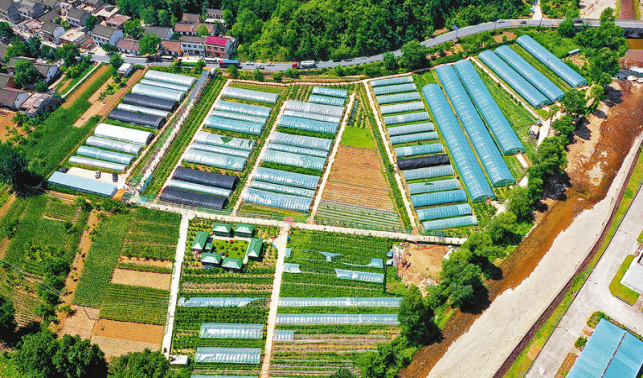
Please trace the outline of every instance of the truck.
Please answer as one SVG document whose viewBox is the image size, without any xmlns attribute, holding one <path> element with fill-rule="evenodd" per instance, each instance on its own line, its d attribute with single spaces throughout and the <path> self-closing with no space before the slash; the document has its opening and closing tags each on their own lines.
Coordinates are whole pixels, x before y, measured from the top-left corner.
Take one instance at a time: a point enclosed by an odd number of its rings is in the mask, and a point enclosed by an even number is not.
<svg viewBox="0 0 643 378">
<path fill-rule="evenodd" d="M 308 69 L 316 67 L 316 62 L 314 61 L 302 61 L 300 62 L 293 62 L 292 64 L 292 68 L 304 69 Z"/>
<path fill-rule="evenodd" d="M 241 64 L 239 60 L 220 60 L 219 63 L 219 67 L 222 68 L 226 68 L 231 65 L 233 65 L 237 67 L 237 68 L 241 68 Z"/>
</svg>

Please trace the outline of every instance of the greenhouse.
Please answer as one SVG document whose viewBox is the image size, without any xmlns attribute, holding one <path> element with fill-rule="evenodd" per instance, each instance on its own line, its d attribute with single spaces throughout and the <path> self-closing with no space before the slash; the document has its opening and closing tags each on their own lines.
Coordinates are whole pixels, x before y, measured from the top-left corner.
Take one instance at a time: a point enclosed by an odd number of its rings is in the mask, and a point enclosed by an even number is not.
<svg viewBox="0 0 643 378">
<path fill-rule="evenodd" d="M 69 160 L 70 163 L 78 164 L 97 167 L 102 168 L 113 170 L 119 172 L 123 172 L 127 167 L 126 165 L 100 160 L 89 158 L 77 156 L 72 156 Z"/>
<path fill-rule="evenodd" d="M 303 297 L 299 298 L 281 297 L 279 300 L 279 307 L 388 307 L 395 308 L 399 307 L 402 297 L 330 297 L 322 298 L 311 298 Z"/>
<path fill-rule="evenodd" d="M 153 139 L 154 135 L 153 133 L 135 129 L 101 123 L 96 128 L 94 132 L 95 136 L 104 138 L 113 139 L 123 142 L 132 143 L 142 145 L 146 145 Z"/>
<path fill-rule="evenodd" d="M 153 97 L 129 93 L 125 95 L 122 103 L 131 105 L 143 107 L 157 109 L 170 112 L 175 110 L 177 106 L 178 102 L 174 101 L 164 100 Z"/>
<path fill-rule="evenodd" d="M 77 154 L 79 155 L 88 157 L 122 164 L 129 165 L 136 156 L 126 154 L 99 149 L 85 146 L 78 147 Z"/>
<path fill-rule="evenodd" d="M 460 202 L 466 202 L 467 200 L 466 192 L 461 189 L 459 190 L 454 190 L 450 191 L 429 193 L 416 195 L 412 195 L 411 198 L 412 203 L 415 208 L 420 207 L 440 205 L 444 204 Z"/>
<path fill-rule="evenodd" d="M 417 113 L 412 113 L 400 115 L 393 116 L 383 117 L 384 121 L 387 126 L 395 124 L 407 123 L 412 122 L 429 120 L 429 116 L 427 112 L 415 112 Z"/>
<path fill-rule="evenodd" d="M 219 135 L 203 131 L 199 131 L 195 137 L 194 142 L 237 149 L 243 150 L 250 151 L 254 148 L 256 142 L 254 140 L 239 138 L 224 136 Z"/>
<path fill-rule="evenodd" d="M 109 197 L 113 197 L 117 190 L 117 186 L 113 184 L 103 182 L 95 180 L 55 171 L 49 178 L 48 181 L 51 184 L 72 189 L 83 192 Z"/>
<path fill-rule="evenodd" d="M 203 193 L 227 198 L 232 194 L 231 190 L 224 189 L 216 187 L 197 184 L 189 182 L 172 179 L 168 181 L 167 186 L 171 187 Z"/>
<path fill-rule="evenodd" d="M 138 155 L 143 146 L 135 144 L 126 143 L 94 136 L 90 136 L 86 141 L 86 145 L 117 151 L 123 152 L 131 154 Z"/>
<path fill-rule="evenodd" d="M 321 121 L 339 124 L 341 121 L 341 117 L 334 117 L 311 113 L 305 113 L 289 110 L 284 110 L 283 115 L 288 116 L 294 117 L 305 118 Z"/>
<path fill-rule="evenodd" d="M 223 323 L 203 323 L 200 328 L 199 337 L 202 338 L 213 338 L 236 339 L 259 339 L 263 338 L 263 334 L 264 324 L 245 324 Z"/>
<path fill-rule="evenodd" d="M 407 157 L 419 155 L 422 155 L 445 152 L 442 144 L 438 143 L 430 143 L 432 144 L 427 144 L 399 147 L 394 149 L 396 154 L 398 158 L 403 157 Z"/>
<path fill-rule="evenodd" d="M 277 314 L 277 324 L 344 324 L 348 325 L 373 324 L 399 324 L 397 318 L 397 314 Z"/>
<path fill-rule="evenodd" d="M 314 103 L 328 105 L 337 106 L 341 106 L 343 107 L 345 103 L 345 99 L 341 98 L 323 96 L 315 95 L 310 95 L 308 99 L 309 103 Z"/>
<path fill-rule="evenodd" d="M 403 84 L 397 85 L 387 86 L 373 87 L 373 91 L 376 96 L 396 93 L 417 91 L 415 84 L 412 83 L 408 84 Z"/>
<path fill-rule="evenodd" d="M 140 84 L 146 85 L 153 86 L 165 89 L 169 89 L 182 92 L 188 92 L 190 88 L 188 87 L 163 82 L 144 79 L 143 78 L 140 82 Z"/>
<path fill-rule="evenodd" d="M 370 81 L 372 87 L 388 86 L 393 85 L 408 83 L 413 83 L 413 79 L 412 76 L 408 75 L 409 76 L 396 77 L 385 79 L 374 80 Z"/>
<path fill-rule="evenodd" d="M 196 164 L 238 171 L 242 171 L 244 168 L 246 163 L 246 159 L 232 156 L 212 153 L 199 150 L 193 148 L 188 150 L 187 150 L 184 156 L 184 161 Z"/>
<path fill-rule="evenodd" d="M 260 348 L 230 348 L 208 347 L 197 347 L 196 353 L 194 359 L 195 362 L 200 363 L 219 363 L 256 364 L 260 364 L 262 349 Z"/>
<path fill-rule="evenodd" d="M 451 163 L 447 154 L 437 154 L 435 155 L 427 156 L 405 159 L 398 159 L 397 163 L 399 170 L 407 170 L 418 169 L 422 168 L 443 165 Z"/>
<path fill-rule="evenodd" d="M 413 102 L 391 105 L 385 106 L 381 106 L 380 109 L 382 115 L 389 114 L 407 112 L 411 111 L 424 110 L 424 104 L 420 101 Z M 426 119 L 428 119 L 428 115 L 427 117 Z"/>
<path fill-rule="evenodd" d="M 160 117 L 151 115 L 115 109 L 109 113 L 108 119 L 140 126 L 150 127 L 156 129 L 160 129 L 164 125 L 166 120 L 164 117 Z"/>
<path fill-rule="evenodd" d="M 261 181 L 253 180 L 251 183 L 250 187 L 253 188 L 262 190 L 275 192 L 304 197 L 313 198 L 316 191 L 312 190 L 295 187 L 275 184 Z"/>
<path fill-rule="evenodd" d="M 424 123 L 419 123 L 408 125 L 388 128 L 389 135 L 392 136 L 411 134 L 415 133 L 424 132 L 434 131 L 435 129 L 433 124 L 429 122 Z"/>
<path fill-rule="evenodd" d="M 245 114 L 235 113 L 223 111 L 213 110 L 209 115 L 222 118 L 226 118 L 254 123 L 263 124 L 265 125 L 267 118 L 247 115 Z"/>
<path fill-rule="evenodd" d="M 458 179 L 446 179 L 444 180 L 440 180 L 427 182 L 415 183 L 408 184 L 409 191 L 411 195 L 418 194 L 436 192 L 461 189 Z"/>
<path fill-rule="evenodd" d="M 278 121 L 278 126 L 296 129 L 318 132 L 329 134 L 336 134 L 339 125 L 336 124 L 325 122 L 302 118 L 293 117 L 285 116 L 281 116 Z"/>
<path fill-rule="evenodd" d="M 514 179 L 492 138 L 475 108 L 468 95 L 457 76 L 452 66 L 447 65 L 436 68 L 436 73 L 446 92 L 448 97 L 478 156 L 493 186 L 501 186 L 516 183 Z"/>
<path fill-rule="evenodd" d="M 172 187 L 165 187 L 161 193 L 160 200 L 166 202 L 170 202 L 192 207 L 204 208 L 208 208 L 216 210 L 220 210 L 224 208 L 227 203 L 227 198 L 225 197 L 216 196 L 190 191 Z"/>
<path fill-rule="evenodd" d="M 553 71 L 570 85 L 573 87 L 578 87 L 583 85 L 587 85 L 587 80 L 580 75 L 565 63 L 550 52 L 537 42 L 527 35 L 523 35 L 516 40 L 517 43 L 534 56 Z"/>
<path fill-rule="evenodd" d="M 188 182 L 231 190 L 233 190 L 238 182 L 238 176 L 224 175 L 211 172 L 201 171 L 179 166 L 176 169 L 172 177 L 175 180 Z"/>
<path fill-rule="evenodd" d="M 465 86 L 471 98 L 482 115 L 504 154 L 514 154 L 518 152 L 524 151 L 524 147 L 518 138 L 516 134 L 484 83 L 469 60 L 462 60 L 454 64 L 454 67 L 456 72 Z"/>
<path fill-rule="evenodd" d="M 243 307 L 253 302 L 260 300 L 265 300 L 265 298 L 255 298 L 233 297 L 189 297 L 191 298 L 180 297 L 178 303 L 178 307 Z"/>
<path fill-rule="evenodd" d="M 301 113 L 307 113 L 318 114 L 326 116 L 337 117 L 341 117 L 343 115 L 344 109 L 343 107 L 333 106 L 303 102 L 292 100 L 287 100 L 286 103 L 286 110 L 289 110 Z"/>
<path fill-rule="evenodd" d="M 290 273 L 297 274 L 302 273 L 301 269 L 300 268 L 300 264 L 289 263 L 285 263 L 283 268 L 285 273 Z"/>
<path fill-rule="evenodd" d="M 249 115 L 253 116 L 266 117 L 270 115 L 272 109 L 268 107 L 246 104 L 232 102 L 220 100 L 215 103 L 214 109 L 218 110 Z"/>
<path fill-rule="evenodd" d="M 395 145 L 396 144 L 400 144 L 418 141 L 433 140 L 438 139 L 438 132 L 424 132 L 426 133 L 409 134 L 391 137 L 391 143 Z"/>
<path fill-rule="evenodd" d="M 428 231 L 433 230 L 446 229 L 460 227 L 477 225 L 477 221 L 476 217 L 471 215 L 472 216 L 467 216 L 459 217 L 444 219 L 434 220 L 422 222 L 424 229 Z"/>
<path fill-rule="evenodd" d="M 250 155 L 251 151 L 241 150 L 237 149 L 233 149 L 217 146 L 207 144 L 197 143 L 193 143 L 192 148 L 199 150 L 217 153 L 233 156 L 240 157 L 247 159 Z"/>
<path fill-rule="evenodd" d="M 414 101 L 420 100 L 419 92 L 409 92 L 407 93 L 394 94 L 382 96 L 376 96 L 376 100 L 378 104 L 383 104 L 396 103 Z"/>
<path fill-rule="evenodd" d="M 312 199 L 303 197 L 289 195 L 270 192 L 265 191 L 252 188 L 249 188 L 244 198 L 244 201 L 253 204 L 277 208 L 302 212 L 308 212 L 312 203 Z"/>
<path fill-rule="evenodd" d="M 276 103 L 279 96 L 279 94 L 259 91 L 251 90 L 228 86 L 224 89 L 223 94 L 224 96 L 234 98 L 253 101 L 264 102 L 274 104 Z"/>
<path fill-rule="evenodd" d="M 184 86 L 191 87 L 196 80 L 196 78 L 188 76 L 164 72 L 153 70 L 148 70 L 144 77 L 145 79 L 159 81 L 179 85 Z"/>
<path fill-rule="evenodd" d="M 322 171 L 325 165 L 326 159 L 311 156 L 307 156 L 284 152 L 277 151 L 268 149 L 265 153 L 263 159 L 264 162 L 281 164 L 298 167 L 318 170 Z"/>
<path fill-rule="evenodd" d="M 455 164 L 468 192 L 474 202 L 494 197 L 494 193 L 489 185 L 483 172 L 474 154 L 464 133 L 451 109 L 449 104 L 440 87 L 435 84 L 428 84 L 422 90 L 432 112 L 436 118 L 435 120 L 443 135 Z"/>
<path fill-rule="evenodd" d="M 205 121 L 204 126 L 210 128 L 231 131 L 254 135 L 260 135 L 264 127 L 264 124 L 253 123 L 242 121 L 234 120 L 226 118 L 220 118 L 212 116 L 208 116 Z"/>
<path fill-rule="evenodd" d="M 260 167 L 258 167 L 255 172 L 254 179 L 278 184 L 300 187 L 308 189 L 315 190 L 319 183 L 320 177 L 316 176 L 302 174 Z"/>
<path fill-rule="evenodd" d="M 295 135 L 278 132 L 274 132 L 271 141 L 274 143 L 294 146 L 299 147 L 330 151 L 333 144 L 333 140 L 331 139 L 312 137 L 309 136 Z"/>
<path fill-rule="evenodd" d="M 272 150 L 307 155 L 323 158 L 325 159 L 328 155 L 327 151 L 312 149 L 280 144 L 270 143 L 267 147 Z"/>
<path fill-rule="evenodd" d="M 410 170 L 403 172 L 405 179 L 409 181 L 420 179 L 428 179 L 437 177 L 448 176 L 453 176 L 455 172 L 451 165 L 447 165 L 443 166 L 438 166 L 434 167 L 422 168 L 414 170 Z"/>
<path fill-rule="evenodd" d="M 275 330 L 273 335 L 273 340 L 279 342 L 292 342 L 294 341 L 294 337 L 295 331 L 293 330 Z"/>
<path fill-rule="evenodd" d="M 479 59 L 488 66 L 492 70 L 513 89 L 520 94 L 533 108 L 538 108 L 551 103 L 550 100 L 541 93 L 494 53 L 488 49 L 479 54 Z"/>
<path fill-rule="evenodd" d="M 141 84 L 135 84 L 132 89 L 131 93 L 146 96 L 152 97 L 165 100 L 172 101 L 180 102 L 183 98 L 186 93 L 178 91 Z"/>
<path fill-rule="evenodd" d="M 337 279 L 345 279 L 349 280 L 365 282 L 382 283 L 384 282 L 384 274 L 378 273 L 360 271 L 356 271 L 340 269 L 334 269 L 336 273 Z"/>
<path fill-rule="evenodd" d="M 468 202 L 463 204 L 457 204 L 453 205 L 441 206 L 430 208 L 417 210 L 418 217 L 420 221 L 432 220 L 436 219 L 456 217 L 457 216 L 472 215 L 472 210 Z"/>
<path fill-rule="evenodd" d="M 156 109 L 149 108 L 132 105 L 122 103 L 117 106 L 118 110 L 137 113 L 142 113 L 142 114 L 154 116 L 166 118 L 169 116 L 169 112 Z"/>
<path fill-rule="evenodd" d="M 348 91 L 343 89 L 330 88 L 324 87 L 313 87 L 312 94 L 313 94 L 336 97 L 343 98 L 347 98 L 348 96 Z"/>
</svg>

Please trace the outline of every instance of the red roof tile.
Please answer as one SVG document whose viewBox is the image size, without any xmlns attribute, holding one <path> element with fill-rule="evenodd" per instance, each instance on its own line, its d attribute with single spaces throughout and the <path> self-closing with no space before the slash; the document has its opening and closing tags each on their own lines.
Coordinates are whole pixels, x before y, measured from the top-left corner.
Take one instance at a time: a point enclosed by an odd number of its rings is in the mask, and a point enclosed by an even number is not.
<svg viewBox="0 0 643 378">
<path fill-rule="evenodd" d="M 226 46 L 228 42 L 228 39 L 219 37 L 207 37 L 205 43 L 207 44 L 221 46 Z"/>
</svg>

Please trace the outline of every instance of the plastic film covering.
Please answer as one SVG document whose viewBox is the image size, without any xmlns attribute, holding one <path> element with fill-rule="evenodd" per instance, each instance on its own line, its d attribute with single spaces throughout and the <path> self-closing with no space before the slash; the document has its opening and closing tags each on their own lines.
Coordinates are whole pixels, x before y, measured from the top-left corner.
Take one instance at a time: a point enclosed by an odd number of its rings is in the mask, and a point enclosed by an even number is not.
<svg viewBox="0 0 643 378">
<path fill-rule="evenodd" d="M 239 132 L 254 135 L 260 135 L 264 127 L 264 124 L 252 123 L 244 121 L 232 120 L 233 119 L 215 117 L 213 116 L 208 116 L 205 121 L 205 126 L 209 128 L 231 131 Z"/>
<path fill-rule="evenodd" d="M 286 273 L 290 273 L 297 274 L 302 273 L 301 269 L 300 268 L 300 264 L 286 263 L 284 265 L 284 272 Z"/>
<path fill-rule="evenodd" d="M 489 185 L 483 172 L 455 116 L 440 87 L 435 84 L 429 84 L 422 89 L 424 95 L 432 112 L 437 119 L 435 120 L 443 135 L 459 173 L 463 180 L 466 188 L 473 201 L 477 201 L 495 197 Z"/>
<path fill-rule="evenodd" d="M 351 324 L 355 325 L 364 324 L 398 324 L 397 314 L 277 314 L 277 324 Z"/>
<path fill-rule="evenodd" d="M 440 180 L 427 182 L 417 183 L 408 184 L 410 195 L 417 194 L 436 192 L 461 189 L 458 179 L 446 179 L 444 180 Z"/>
<path fill-rule="evenodd" d="M 289 298 L 281 297 L 279 300 L 279 307 L 388 307 L 395 308 L 399 307 L 402 297 L 374 297 L 370 298 L 356 297 L 340 297 L 318 298 Z"/>
<path fill-rule="evenodd" d="M 643 342 L 629 332 L 627 332 L 617 351 L 602 378 L 609 378 L 632 377 L 639 375 L 639 371 L 643 362 Z"/>
<path fill-rule="evenodd" d="M 332 97 L 315 95 L 310 95 L 308 100 L 310 103 L 314 103 L 328 105 L 337 106 L 341 106 L 343 107 L 345 103 L 345 99 L 341 98 Z"/>
<path fill-rule="evenodd" d="M 321 177 L 271 169 L 262 167 L 258 167 L 255 172 L 254 179 L 278 184 L 300 187 L 308 189 L 315 190 L 319 183 L 320 178 Z"/>
<path fill-rule="evenodd" d="M 263 117 L 252 116 L 244 114 L 228 112 L 224 111 L 213 110 L 210 115 L 215 116 L 221 118 L 226 118 L 254 123 L 263 124 L 265 125 L 267 119 Z"/>
<path fill-rule="evenodd" d="M 309 119 L 294 117 L 285 116 L 281 116 L 278 121 L 278 125 L 289 128 L 311 131 L 324 133 L 329 134 L 336 134 L 338 128 L 337 124 L 325 122 Z"/>
<path fill-rule="evenodd" d="M 459 216 L 472 215 L 472 210 L 469 204 L 465 203 L 466 204 L 457 204 L 453 205 L 441 206 L 430 208 L 417 210 L 418 217 L 420 221 L 433 220 L 435 219 L 448 218 Z"/>
<path fill-rule="evenodd" d="M 460 227 L 477 225 L 477 221 L 476 217 L 471 215 L 472 216 L 467 216 L 435 220 L 421 222 L 426 231 L 433 230 L 446 229 Z"/>
<path fill-rule="evenodd" d="M 307 155 L 324 158 L 324 159 L 328 157 L 328 152 L 320 150 L 297 147 L 294 146 L 270 143 L 268 147 L 271 150 L 287 152 L 291 153 Z"/>
<path fill-rule="evenodd" d="M 241 339 L 261 339 L 263 336 L 263 324 L 245 324 L 223 323 L 203 323 L 201 325 L 199 334 L 200 338 L 218 338 Z"/>
<path fill-rule="evenodd" d="M 540 72 L 530 64 L 512 49 L 505 45 L 496 48 L 495 53 L 509 64 L 513 68 L 542 93 L 553 102 L 561 100 L 565 93 Z"/>
<path fill-rule="evenodd" d="M 403 126 L 388 128 L 389 135 L 392 136 L 411 134 L 415 133 L 424 132 L 434 131 L 435 129 L 433 124 L 429 122 L 425 123 L 420 123 Z"/>
<path fill-rule="evenodd" d="M 160 201 L 170 202 L 193 207 L 199 207 L 220 210 L 224 208 L 227 203 L 227 198 L 200 193 L 195 192 L 172 187 L 166 187 L 163 191 L 160 197 Z"/>
<path fill-rule="evenodd" d="M 336 274 L 338 279 L 344 279 L 356 281 L 378 283 L 384 283 L 384 274 L 378 273 L 358 271 L 347 270 L 341 269 L 335 269 Z"/>
<path fill-rule="evenodd" d="M 318 114 L 308 113 L 303 113 L 295 111 L 288 110 L 284 110 L 283 115 L 287 116 L 303 118 L 311 119 L 321 121 L 339 124 L 341 122 L 341 118 L 339 117 L 326 116 Z"/>
<path fill-rule="evenodd" d="M 393 85 L 408 83 L 413 83 L 413 79 L 411 75 L 407 76 L 397 77 L 386 79 L 373 80 L 370 82 L 372 87 L 388 86 Z"/>
<path fill-rule="evenodd" d="M 117 106 L 118 110 L 137 113 L 154 116 L 160 117 L 167 118 L 170 113 L 169 112 L 156 109 L 149 108 L 132 105 L 124 104 L 122 103 Z"/>
<path fill-rule="evenodd" d="M 137 155 L 144 146 L 122 142 L 93 136 L 91 136 L 86 140 L 86 144 L 90 146 L 98 147 L 111 150 L 123 152 L 131 154 Z"/>
<path fill-rule="evenodd" d="M 340 117 L 343 115 L 344 109 L 343 107 L 334 106 L 318 104 L 303 102 L 292 100 L 287 100 L 286 103 L 286 110 L 289 110 L 301 113 L 308 113 L 317 114 L 334 117 Z"/>
<path fill-rule="evenodd" d="M 176 180 L 194 183 L 203 185 L 216 187 L 231 190 L 233 190 L 238 182 L 238 178 L 236 176 L 219 174 L 211 172 L 207 172 L 183 167 L 177 167 L 172 178 Z"/>
<path fill-rule="evenodd" d="M 169 89 L 182 92 L 187 92 L 191 88 L 187 87 L 158 81 L 144 79 L 140 81 L 140 83 L 146 85 L 153 86 L 165 89 Z"/>
<path fill-rule="evenodd" d="M 198 347 L 195 356 L 195 362 L 200 363 L 227 363 L 250 364 L 259 364 L 261 361 L 261 348 L 230 348 L 208 347 Z"/>
<path fill-rule="evenodd" d="M 550 52 L 537 42 L 527 35 L 523 35 L 516 40 L 517 43 L 534 56 L 558 75 L 570 85 L 574 87 L 578 87 L 587 84 L 587 80 L 580 75 L 565 63 Z"/>
<path fill-rule="evenodd" d="M 431 167 L 410 170 L 403 172 L 405 179 L 408 181 L 420 179 L 426 179 L 445 176 L 453 176 L 455 172 L 451 165 L 447 165 L 443 166 Z"/>
<path fill-rule="evenodd" d="M 429 120 L 429 115 L 425 112 L 417 112 L 415 113 L 411 113 L 402 115 L 392 116 L 383 117 L 384 121 L 387 126 L 395 124 L 399 124 L 412 122 Z"/>
<path fill-rule="evenodd" d="M 413 102 L 391 105 L 385 106 L 381 106 L 380 109 L 382 115 L 389 114 L 405 112 L 411 111 L 424 110 L 424 104 L 419 101 L 417 102 Z"/>
<path fill-rule="evenodd" d="M 307 136 L 295 135 L 288 134 L 279 132 L 275 132 L 272 137 L 271 141 L 278 144 L 289 145 L 298 147 L 315 149 L 327 151 L 330 151 L 334 140 L 323 138 L 319 138 Z"/>
<path fill-rule="evenodd" d="M 272 109 L 268 107 L 246 104 L 232 102 L 220 100 L 216 102 L 214 109 L 224 111 L 243 114 L 254 116 L 267 117 L 270 115 Z"/>
<path fill-rule="evenodd" d="M 77 154 L 79 155 L 88 157 L 122 164 L 129 165 L 135 156 L 131 155 L 108 151 L 90 147 L 84 146 L 78 147 Z"/>
<path fill-rule="evenodd" d="M 245 89 L 233 87 L 225 87 L 223 95 L 229 97 L 240 99 L 255 101 L 264 102 L 275 104 L 280 94 Z"/>
<path fill-rule="evenodd" d="M 78 156 L 72 156 L 69 160 L 70 163 L 85 165 L 114 170 L 115 171 L 121 172 L 125 170 L 127 166 L 123 164 L 121 164 L 100 160 Z"/>
<path fill-rule="evenodd" d="M 436 166 L 442 165 L 450 163 L 448 155 L 444 154 L 439 154 L 435 155 L 406 159 L 398 159 L 397 163 L 399 170 L 405 170 L 418 169 L 427 167 Z"/>
<path fill-rule="evenodd" d="M 122 110 L 114 109 L 109 113 L 108 119 L 136 125 L 144 126 L 153 128 L 158 129 L 162 127 L 165 123 L 166 119 L 162 117 Z"/>
<path fill-rule="evenodd" d="M 157 109 L 170 112 L 176 109 L 178 102 L 174 101 L 164 100 L 153 97 L 129 93 L 125 95 L 125 96 L 122 102 L 124 104 L 134 105 L 137 106 Z"/>
<path fill-rule="evenodd" d="M 189 298 L 181 297 L 178 302 L 178 306 L 183 307 L 243 307 L 255 301 L 260 300 L 260 298 L 229 297 L 195 297 Z"/>
<path fill-rule="evenodd" d="M 294 337 L 295 331 L 293 330 L 275 330 L 273 335 L 273 340 L 279 342 L 290 342 L 294 341 Z"/>
<path fill-rule="evenodd" d="M 408 92 L 417 91 L 415 84 L 411 83 L 409 84 L 402 84 L 398 85 L 386 86 L 377 87 L 373 88 L 373 91 L 376 96 L 391 94 L 395 93 Z"/>
<path fill-rule="evenodd" d="M 414 207 L 419 207 L 440 205 L 444 204 L 460 202 L 466 202 L 467 200 L 466 192 L 463 190 L 455 190 L 451 191 L 439 192 L 425 194 L 413 195 L 410 197 Z"/>
<path fill-rule="evenodd" d="M 409 146 L 395 148 L 395 152 L 398 158 L 405 157 L 438 153 L 444 152 L 443 144 L 437 143 L 428 144 Z"/>
<path fill-rule="evenodd" d="M 493 52 L 489 50 L 486 50 L 479 54 L 479 59 L 488 66 L 503 80 L 513 89 L 521 95 L 529 104 L 535 108 L 539 108 L 543 106 L 551 103 L 549 99 L 542 94 L 532 85 Z"/>
<path fill-rule="evenodd" d="M 142 145 L 146 145 L 153 139 L 154 135 L 153 133 L 124 127 L 101 123 L 96 127 L 94 134 L 99 137 L 117 140 L 124 142 Z"/>
<path fill-rule="evenodd" d="M 48 182 L 52 184 L 69 188 L 83 192 L 95 194 L 112 198 L 117 190 L 116 185 L 95 180 L 63 173 L 56 171 L 49 177 Z"/>
<path fill-rule="evenodd" d="M 348 91 L 343 89 L 330 88 L 324 87 L 313 87 L 312 94 L 322 95 L 327 96 L 343 98 L 347 98 L 348 96 Z"/>
<path fill-rule="evenodd" d="M 315 190 L 306 189 L 289 186 L 281 185 L 260 181 L 252 180 L 250 187 L 252 188 L 269 191 L 310 198 L 314 197 Z"/>
<path fill-rule="evenodd" d="M 499 186 L 516 183 L 505 162 L 488 131 L 451 65 L 436 67 L 436 73 L 444 88 L 473 146 L 493 186 Z"/>
<path fill-rule="evenodd" d="M 198 192 L 228 198 L 232 192 L 230 190 L 209 186 L 171 179 L 166 186 L 176 188 Z"/>
<path fill-rule="evenodd" d="M 504 154 L 513 154 L 524 150 L 524 147 L 501 110 L 469 60 L 462 60 L 454 64 L 454 68 L 467 90 L 471 98 L 482 115 Z"/>
<path fill-rule="evenodd" d="M 409 134 L 391 137 L 391 143 L 395 145 L 396 144 L 408 143 L 410 142 L 430 140 L 435 140 L 439 138 L 437 132 L 427 132 L 425 133 Z"/>
<path fill-rule="evenodd" d="M 243 150 L 247 151 L 251 151 L 254 147 L 256 142 L 254 140 L 239 138 L 224 136 L 203 131 L 201 131 L 196 134 L 194 142 L 205 144 Z"/>
<path fill-rule="evenodd" d="M 133 88 L 131 93 L 152 97 L 165 100 L 172 101 L 180 102 L 183 98 L 185 93 L 183 92 L 158 87 L 141 84 L 135 84 Z"/>
<path fill-rule="evenodd" d="M 192 148 L 187 151 L 184 156 L 184 161 L 191 163 L 226 169 L 229 169 L 237 171 L 241 171 L 245 168 L 246 159 L 225 155 L 207 152 Z"/>
<path fill-rule="evenodd" d="M 196 80 L 196 78 L 188 76 L 170 73 L 153 70 L 148 70 L 144 77 L 145 79 L 159 81 L 179 85 L 184 86 L 191 87 Z"/>
<path fill-rule="evenodd" d="M 265 206 L 303 212 L 309 212 L 312 200 L 313 199 L 301 197 L 258 190 L 253 188 L 249 188 L 244 198 L 246 202 Z"/>
<path fill-rule="evenodd" d="M 268 149 L 263 157 L 263 161 L 288 165 L 297 167 L 314 169 L 319 171 L 323 170 L 326 160 L 327 159 L 310 156 L 300 155 L 291 153 L 272 150 Z"/>
<path fill-rule="evenodd" d="M 378 104 L 383 104 L 396 103 L 412 101 L 420 100 L 419 93 L 415 92 L 410 92 L 406 93 L 394 94 L 390 95 L 380 96 L 375 97 Z"/>
<path fill-rule="evenodd" d="M 193 143 L 192 148 L 199 150 L 217 153 L 233 156 L 240 157 L 247 159 L 250 155 L 250 151 L 226 148 L 224 147 L 198 143 Z"/>
</svg>

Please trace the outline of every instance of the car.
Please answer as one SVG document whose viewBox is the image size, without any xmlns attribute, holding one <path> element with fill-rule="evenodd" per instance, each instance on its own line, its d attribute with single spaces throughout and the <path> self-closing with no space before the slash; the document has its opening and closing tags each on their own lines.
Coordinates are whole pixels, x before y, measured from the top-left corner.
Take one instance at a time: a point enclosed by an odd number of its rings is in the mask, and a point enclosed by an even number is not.
<svg viewBox="0 0 643 378">
<path fill-rule="evenodd" d="M 341 62 L 341 59 L 334 59 L 331 61 L 336 62 Z"/>
<path fill-rule="evenodd" d="M 499 19 L 495 22 L 499 23 L 503 23 L 506 22 L 502 19 Z"/>
<path fill-rule="evenodd" d="M 70 168 L 64 167 L 60 168 L 59 167 L 58 172 L 64 173 L 67 173 L 69 169 Z"/>
<path fill-rule="evenodd" d="M 101 177 L 101 171 L 96 171 L 95 174 L 95 178 L 98 179 Z"/>
<path fill-rule="evenodd" d="M 259 69 L 263 69 L 266 68 L 262 65 L 259 65 L 258 67 Z"/>
<path fill-rule="evenodd" d="M 254 65 L 254 62 L 250 61 L 246 62 L 245 61 L 245 65 Z"/>
<path fill-rule="evenodd" d="M 349 58 L 348 59 L 344 59 L 344 62 L 349 62 L 353 60 L 354 59 Z"/>
<path fill-rule="evenodd" d="M 112 180 L 113 182 L 117 182 L 118 180 L 118 174 L 114 172 L 112 174 Z"/>
<path fill-rule="evenodd" d="M 520 22 L 521 25 L 525 25 L 526 23 L 526 21 L 524 20 Z"/>
<path fill-rule="evenodd" d="M 274 66 L 274 63 L 270 62 L 266 64 L 268 65 L 266 66 Z"/>
</svg>

